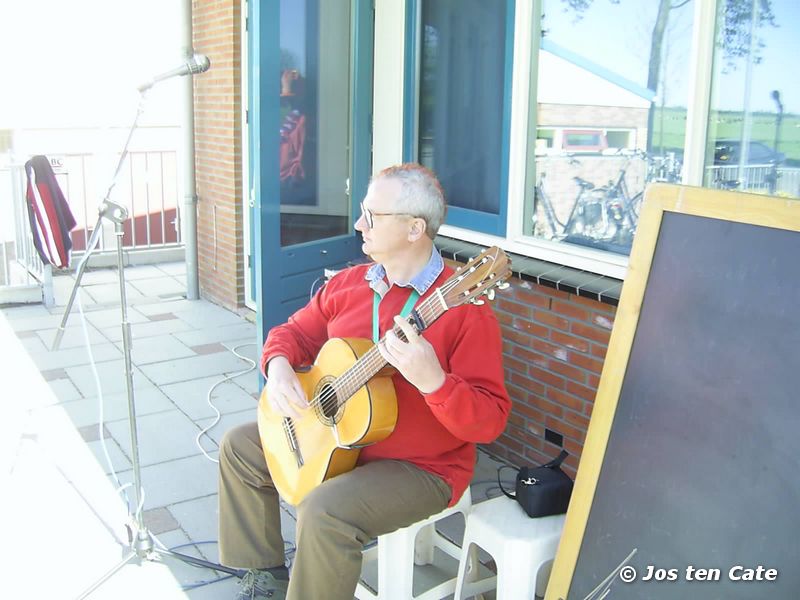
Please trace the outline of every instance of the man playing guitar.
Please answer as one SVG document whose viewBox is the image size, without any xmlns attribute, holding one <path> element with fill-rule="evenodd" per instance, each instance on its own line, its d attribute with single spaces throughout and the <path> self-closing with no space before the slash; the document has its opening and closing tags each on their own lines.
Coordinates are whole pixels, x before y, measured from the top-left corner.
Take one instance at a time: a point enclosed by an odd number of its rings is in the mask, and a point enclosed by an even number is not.
<svg viewBox="0 0 800 600">
<path fill-rule="evenodd" d="M 279 495 L 263 453 L 272 440 L 262 442 L 256 422 L 229 430 L 221 443 L 219 497 L 221 562 L 247 571 L 238 598 L 289 598 L 293 600 L 352 600 L 360 573 L 362 547 L 373 538 L 429 517 L 458 501 L 472 479 L 477 443 L 490 443 L 504 430 L 511 404 L 505 389 L 500 328 L 489 305 L 464 304 L 447 311 L 422 335 L 407 314 L 431 297 L 434 306 L 445 302 L 439 289 L 453 274 L 432 242 L 447 210 L 442 189 L 433 172 L 413 163 L 386 168 L 372 179 L 355 227 L 363 236 L 362 249 L 375 263 L 347 268 L 334 276 L 307 305 L 268 333 L 260 364 L 267 377 L 265 395 L 268 409 L 291 427 L 292 421 L 312 412 L 309 395 L 294 370 L 313 364 L 324 344 L 331 338 L 373 338 L 383 360 L 396 369 L 391 378 L 396 399 L 396 424 L 388 437 L 360 449 L 353 469 L 320 482 L 297 503 L 296 553 L 290 583 L 284 560 L 284 544 L 280 526 Z"/>
</svg>

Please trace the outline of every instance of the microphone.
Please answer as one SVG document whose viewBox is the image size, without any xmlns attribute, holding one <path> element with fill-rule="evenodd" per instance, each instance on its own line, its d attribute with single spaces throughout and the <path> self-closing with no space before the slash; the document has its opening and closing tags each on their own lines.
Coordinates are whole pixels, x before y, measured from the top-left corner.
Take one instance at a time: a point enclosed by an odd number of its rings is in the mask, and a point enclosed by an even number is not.
<svg viewBox="0 0 800 600">
<path fill-rule="evenodd" d="M 137 87 L 138 92 L 143 92 L 149 89 L 158 82 L 178 76 L 192 75 L 202 73 L 206 71 L 210 68 L 210 59 L 205 55 L 196 53 L 181 66 L 156 76 L 149 81 L 142 84 Z"/>
</svg>

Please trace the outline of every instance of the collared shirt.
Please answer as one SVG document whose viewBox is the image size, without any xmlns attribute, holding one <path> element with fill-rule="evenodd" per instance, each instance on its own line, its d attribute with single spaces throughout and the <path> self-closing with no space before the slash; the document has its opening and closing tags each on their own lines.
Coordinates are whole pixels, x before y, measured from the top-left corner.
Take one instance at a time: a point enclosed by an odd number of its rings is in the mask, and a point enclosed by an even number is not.
<svg viewBox="0 0 800 600">
<path fill-rule="evenodd" d="M 413 287 L 421 297 L 428 290 L 442 272 L 444 268 L 444 263 L 440 253 L 436 247 L 433 247 L 430 259 L 424 268 L 410 280 L 406 282 L 395 282 L 395 284 L 401 287 Z M 389 291 L 390 287 L 385 280 L 386 272 L 384 267 L 381 263 L 376 263 L 369 268 L 364 278 L 369 282 L 370 288 L 377 292 L 381 298 Z"/>
</svg>

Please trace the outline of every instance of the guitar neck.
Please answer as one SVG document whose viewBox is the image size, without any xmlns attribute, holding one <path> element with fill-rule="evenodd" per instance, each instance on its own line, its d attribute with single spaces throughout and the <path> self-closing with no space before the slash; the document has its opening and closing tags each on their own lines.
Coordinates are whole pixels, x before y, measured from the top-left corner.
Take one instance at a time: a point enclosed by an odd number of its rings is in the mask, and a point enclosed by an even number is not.
<svg viewBox="0 0 800 600">
<path fill-rule="evenodd" d="M 335 380 L 332 384 L 341 399 L 349 398 L 388 364 L 378 350 L 377 346 L 373 346 L 366 352 L 346 371 Z M 447 306 L 442 297 L 438 288 L 434 293 L 421 303 L 406 320 L 419 332 L 427 328 L 447 310 Z M 406 341 L 405 335 L 397 325 L 391 329 L 400 339 Z M 413 317 L 415 312 L 418 319 Z"/>
</svg>

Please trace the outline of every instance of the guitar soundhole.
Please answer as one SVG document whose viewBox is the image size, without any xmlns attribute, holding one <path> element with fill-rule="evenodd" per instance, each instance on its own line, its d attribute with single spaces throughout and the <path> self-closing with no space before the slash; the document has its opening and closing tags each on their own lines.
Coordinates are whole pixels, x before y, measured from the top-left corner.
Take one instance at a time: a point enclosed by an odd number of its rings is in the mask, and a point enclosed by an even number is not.
<svg viewBox="0 0 800 600">
<path fill-rule="evenodd" d="M 323 379 L 318 387 L 315 394 L 317 401 L 315 404 L 315 411 L 319 419 L 327 425 L 331 426 L 337 423 L 341 417 L 341 406 L 338 399 L 337 393 L 333 386 L 328 382 Z"/>
</svg>

